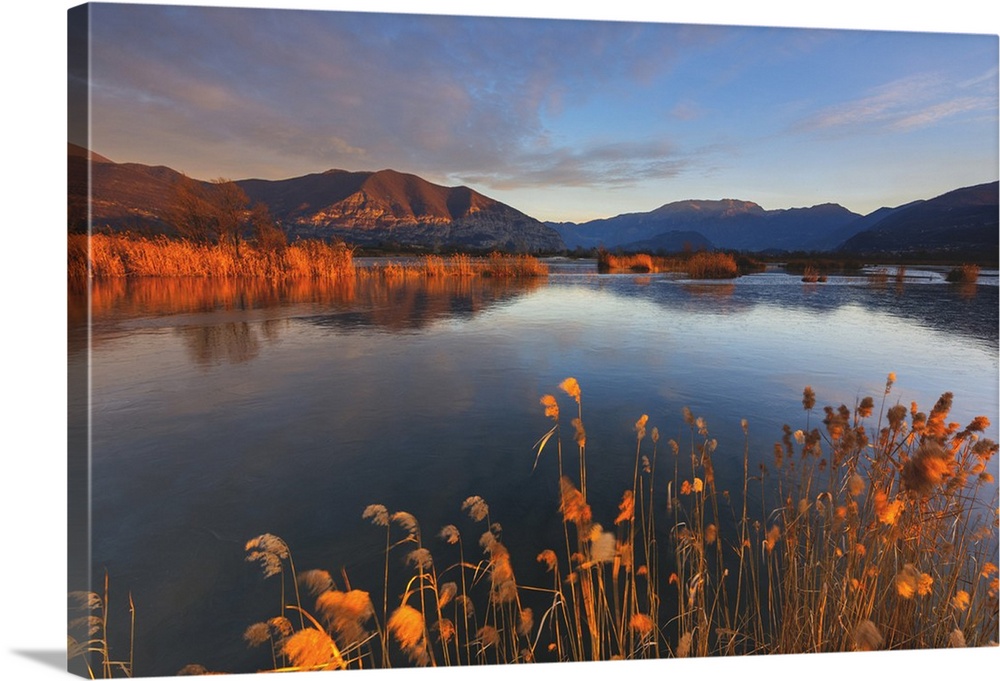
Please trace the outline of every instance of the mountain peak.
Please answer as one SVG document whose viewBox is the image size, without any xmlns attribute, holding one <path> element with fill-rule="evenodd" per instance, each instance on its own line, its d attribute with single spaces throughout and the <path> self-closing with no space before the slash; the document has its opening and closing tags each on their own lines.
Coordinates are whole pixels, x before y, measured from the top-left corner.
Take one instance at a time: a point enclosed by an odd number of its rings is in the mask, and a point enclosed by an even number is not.
<svg viewBox="0 0 1000 681">
<path fill-rule="evenodd" d="M 857 253 L 890 253 L 897 254 L 921 252 L 951 253 L 952 257 L 985 258 L 995 261 L 997 256 L 998 204 L 998 189 L 1000 182 L 987 183 L 956 189 L 924 201 L 916 201 L 889 211 L 881 209 L 869 217 L 875 222 L 842 243 L 839 250 Z"/>
<path fill-rule="evenodd" d="M 281 180 L 248 179 L 235 181 L 252 204 L 265 204 L 274 219 L 290 237 L 329 239 L 338 238 L 354 244 L 409 244 L 426 247 L 457 247 L 528 252 L 563 250 L 564 244 L 555 230 L 505 204 L 465 187 L 446 187 L 429 182 L 419 176 L 390 169 L 366 172 L 332 169 L 322 172 Z M 89 201 L 93 223 L 113 229 L 173 233 L 169 220 L 176 184 L 182 176 L 169 168 L 130 163 L 115 163 L 76 145 L 69 145 L 70 167 L 69 197 L 71 205 L 81 207 L 73 215 L 84 215 Z M 94 159 L 91 174 L 81 159 Z"/>
<path fill-rule="evenodd" d="M 68 156 L 72 158 L 81 158 L 88 159 L 92 162 L 101 163 L 113 163 L 112 161 L 100 155 L 81 146 L 72 143 L 68 143 Z"/>
<path fill-rule="evenodd" d="M 670 202 L 650 212 L 653 214 L 661 214 L 687 212 L 703 216 L 729 216 L 752 213 L 763 213 L 764 209 L 759 205 L 753 202 L 726 198 L 718 200 L 690 199 Z"/>
</svg>

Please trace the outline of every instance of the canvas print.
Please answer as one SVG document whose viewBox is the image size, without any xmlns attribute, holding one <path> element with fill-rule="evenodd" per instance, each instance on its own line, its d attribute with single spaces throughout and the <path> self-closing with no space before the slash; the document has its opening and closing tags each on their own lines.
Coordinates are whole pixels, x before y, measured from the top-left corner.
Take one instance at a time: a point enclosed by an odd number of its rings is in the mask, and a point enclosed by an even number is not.
<svg viewBox="0 0 1000 681">
<path fill-rule="evenodd" d="M 857 655 L 998 645 L 998 35 L 111 3 L 91 3 L 68 10 L 69 501 L 68 669 L 95 678 L 648 660 L 752 655 Z"/>
</svg>

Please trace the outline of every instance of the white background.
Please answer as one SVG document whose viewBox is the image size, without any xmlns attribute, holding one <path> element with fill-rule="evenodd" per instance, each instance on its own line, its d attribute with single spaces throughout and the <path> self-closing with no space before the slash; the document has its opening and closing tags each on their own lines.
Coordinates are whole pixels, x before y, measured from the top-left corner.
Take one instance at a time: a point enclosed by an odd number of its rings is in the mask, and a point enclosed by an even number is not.
<svg viewBox="0 0 1000 681">
<path fill-rule="evenodd" d="M 65 195 L 66 123 L 66 10 L 75 4 L 50 0 L 23 0 L 5 5 L 2 41 L 4 72 L 0 110 L 5 134 L 1 166 L 4 218 L 0 223 L 0 272 L 3 278 L 1 381 L 3 392 L 0 450 L 8 468 L 2 477 L 3 537 L 2 541 L 3 593 L 0 675 L 7 680 L 64 678 L 66 582 L 66 414 Z M 515 16 L 902 30 L 998 34 L 997 9 L 992 1 L 956 0 L 918 3 L 846 0 L 821 4 L 771 0 L 699 0 L 655 10 L 649 0 L 617 0 L 603 3 L 505 0 L 403 2 L 314 0 L 232 2 L 219 0 L 199 4 Z M 895 678 L 942 678 L 946 675 L 993 675 L 1000 666 L 1000 648 L 963 651 L 758 657 L 748 659 L 606 663 L 573 666 L 573 671 L 587 674 L 692 675 L 786 678 L 785 674 L 802 674 L 806 679 Z M 469 670 L 436 670 L 427 672 L 391 672 L 390 680 L 469 676 Z M 535 678 L 556 672 L 550 665 L 516 670 Z M 511 669 L 495 668 L 472 673 L 497 678 Z M 366 677 L 386 677 L 386 672 L 367 672 Z"/>
</svg>

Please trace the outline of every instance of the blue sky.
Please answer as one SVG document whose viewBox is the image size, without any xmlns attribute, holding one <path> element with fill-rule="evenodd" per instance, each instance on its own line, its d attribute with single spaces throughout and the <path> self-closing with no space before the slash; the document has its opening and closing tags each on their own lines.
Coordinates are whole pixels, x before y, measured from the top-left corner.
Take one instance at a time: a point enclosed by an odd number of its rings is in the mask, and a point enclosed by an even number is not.
<svg viewBox="0 0 1000 681">
<path fill-rule="evenodd" d="M 114 160 L 167 165 L 197 178 L 285 178 L 333 168 L 360 170 L 397 169 L 446 185 L 464 184 L 544 220 L 583 220 L 651 209 L 673 200 L 734 198 L 755 201 L 772 210 L 835 201 L 860 214 L 998 178 L 998 42 L 995 34 L 781 28 L 617 21 L 526 19 L 220 8 L 95 5 L 92 28 L 92 149 Z"/>
</svg>

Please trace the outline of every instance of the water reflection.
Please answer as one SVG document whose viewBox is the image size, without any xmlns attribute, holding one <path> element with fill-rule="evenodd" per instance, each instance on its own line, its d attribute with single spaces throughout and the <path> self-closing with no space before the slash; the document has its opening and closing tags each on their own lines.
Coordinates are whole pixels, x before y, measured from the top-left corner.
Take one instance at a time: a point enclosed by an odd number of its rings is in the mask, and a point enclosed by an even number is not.
<svg viewBox="0 0 1000 681">
<path fill-rule="evenodd" d="M 71 284 L 68 291 L 69 352 L 86 350 L 88 341 L 88 325 L 93 324 L 93 343 L 99 343 L 124 320 L 229 311 L 265 310 L 291 304 L 312 304 L 322 306 L 343 306 L 352 304 L 355 299 L 357 282 L 353 277 L 334 280 L 292 279 L 276 281 L 253 279 L 163 277 L 130 279 L 124 278 L 101 279 L 90 282 L 89 291 L 85 285 Z"/>
<path fill-rule="evenodd" d="M 278 280 L 225 278 L 149 277 L 145 278 L 114 278 L 93 280 L 90 285 L 91 307 L 95 320 L 126 317 L 157 316 L 225 310 L 242 310 L 261 309 L 287 303 L 348 304 L 355 300 L 357 283 L 354 277 L 330 280 L 302 279 L 286 279 Z M 86 290 L 73 284 L 70 288 L 72 317 L 77 324 L 85 322 Z"/>
<path fill-rule="evenodd" d="M 258 328 L 264 329 L 271 328 L 270 335 L 265 330 L 265 337 L 273 341 L 276 337 L 276 328 L 273 321 L 270 325 L 266 322 L 258 327 L 252 326 L 246 322 L 231 322 L 212 326 L 198 326 L 181 328 L 177 331 L 184 339 L 189 352 L 194 362 L 200 365 L 212 365 L 224 361 L 234 364 L 246 362 L 256 358 L 260 354 L 261 340 L 258 334 Z"/>
<path fill-rule="evenodd" d="M 708 284 L 686 283 L 682 285 L 685 292 L 696 297 L 705 297 L 718 300 L 729 299 L 735 292 L 736 286 L 732 283 Z"/>
<path fill-rule="evenodd" d="M 415 331 L 440 321 L 466 319 L 546 285 L 543 279 L 514 280 L 458 277 L 380 279 L 376 276 L 332 281 L 304 280 L 279 281 L 188 278 L 113 279 L 93 281 L 91 289 L 91 309 L 95 344 L 121 331 L 121 325 L 140 319 L 166 318 L 179 315 L 255 311 L 301 317 L 320 327 L 347 329 L 377 329 L 389 332 Z M 210 363 L 223 356 L 232 361 L 246 361 L 255 357 L 259 349 L 258 332 L 273 341 L 281 326 L 265 322 L 261 328 L 224 322 L 219 328 L 199 328 L 207 319 L 199 317 L 198 326 L 182 330 L 198 363 Z M 85 350 L 88 342 L 88 304 L 86 290 L 71 287 L 69 298 L 69 335 L 71 352 Z"/>
<path fill-rule="evenodd" d="M 825 284 L 799 284 L 793 276 L 766 274 L 730 282 L 690 282 L 650 276 L 600 277 L 580 275 L 516 281 L 460 277 L 381 279 L 376 277 L 330 281 L 302 280 L 279 281 L 182 278 L 111 279 L 92 282 L 90 300 L 95 344 L 124 321 L 181 315 L 258 310 L 297 316 L 320 328 L 363 331 L 370 328 L 393 333 L 418 331 L 438 322 L 468 320 L 494 306 L 505 303 L 546 286 L 581 286 L 614 293 L 625 305 L 630 298 L 649 299 L 668 311 L 726 315 L 749 311 L 762 305 L 815 313 L 831 313 L 846 306 L 860 306 L 878 314 L 915 321 L 923 327 L 970 338 L 998 349 L 998 287 L 979 284 L 937 284 L 879 285 L 858 278 Z M 191 328 L 183 330 L 195 361 L 204 364 L 221 360 L 247 362 L 258 355 L 262 335 L 265 342 L 275 341 L 282 327 L 265 318 L 259 326 L 220 321 L 221 328 Z M 86 292 L 72 287 L 69 296 L 69 341 L 71 353 L 87 348 L 89 322 Z"/>
<path fill-rule="evenodd" d="M 788 285 L 776 280 L 773 285 L 758 285 L 745 282 L 730 284 L 692 284 L 660 280 L 660 286 L 646 287 L 620 286 L 615 293 L 624 296 L 646 297 L 666 309 L 711 314 L 728 314 L 739 311 L 746 312 L 760 306 L 777 306 L 784 310 L 799 310 L 804 312 L 829 314 L 846 307 L 859 306 L 874 313 L 912 321 L 923 327 L 951 334 L 957 334 L 998 348 L 998 287 L 982 285 L 916 284 L 900 287 L 874 287 L 861 283 L 838 285 L 810 284 L 800 286 Z"/>
<path fill-rule="evenodd" d="M 296 563 L 306 568 L 342 569 L 362 588 L 374 588 L 368 576 L 380 574 L 384 538 L 360 514 L 370 502 L 414 513 L 429 533 L 460 518 L 461 501 L 481 494 L 495 510 L 525 583 L 542 583 L 535 555 L 559 540 L 557 462 L 550 449 L 533 470 L 533 442 L 550 427 L 538 400 L 571 374 L 584 386 L 589 471 L 594 511 L 610 523 L 633 469 L 634 422 L 644 412 L 666 438 L 684 439 L 683 406 L 706 419 L 718 443 L 717 483 L 738 491 L 744 439 L 739 419 L 749 418 L 751 461 L 768 460 L 784 422 L 800 427 L 802 386 L 814 384 L 821 404 L 852 403 L 856 394 L 880 394 L 887 371 L 899 372 L 899 395 L 926 408 L 945 390 L 956 390 L 955 420 L 996 412 L 997 287 L 980 286 L 972 296 L 945 284 L 874 288 L 836 281 L 806 289 L 796 278 L 770 275 L 716 283 L 685 282 L 661 276 L 600 276 L 567 273 L 527 282 L 451 278 L 282 283 L 172 280 L 94 282 L 93 537 L 95 575 L 110 567 L 114 587 L 134 592 L 141 606 L 143 631 L 135 652 L 149 675 L 170 675 L 191 661 L 236 673 L 257 668 L 240 634 L 273 602 L 273 583 L 263 583 L 244 561 L 243 542 L 265 531 L 280 535 L 294 547 Z M 76 330 L 86 329 L 86 306 L 70 309 Z"/>
</svg>

